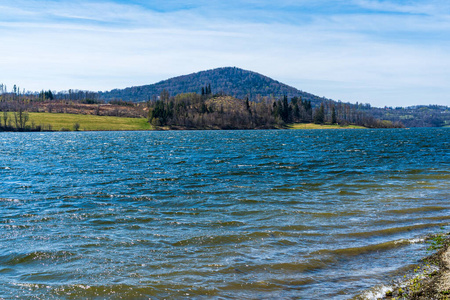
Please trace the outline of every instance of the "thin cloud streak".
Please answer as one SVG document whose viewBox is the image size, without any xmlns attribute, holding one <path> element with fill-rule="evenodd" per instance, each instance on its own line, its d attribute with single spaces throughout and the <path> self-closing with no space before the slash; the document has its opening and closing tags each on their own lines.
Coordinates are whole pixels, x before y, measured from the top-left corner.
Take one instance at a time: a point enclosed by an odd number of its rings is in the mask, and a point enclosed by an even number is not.
<svg viewBox="0 0 450 300">
<path fill-rule="evenodd" d="M 450 91 L 446 84 L 450 78 L 449 40 L 450 18 L 442 11 L 436 11 L 436 1 L 415 1 L 412 5 L 400 6 L 393 2 L 355 0 L 340 7 L 337 13 L 308 11 L 313 7 L 297 1 L 281 1 L 278 5 L 264 1 L 257 5 L 249 1 L 238 7 L 233 1 L 218 5 L 214 1 L 185 7 L 181 2 L 159 11 L 135 2 L 130 5 L 118 2 L 97 2 L 33 1 L 7 2 L 2 6 L 8 13 L 7 17 L 0 16 L 0 33 L 2 40 L 0 68 L 3 72 L 0 81 L 10 86 L 17 84 L 31 90 L 49 89 L 64 90 L 71 88 L 102 90 L 153 83 L 174 76 L 222 66 L 235 66 L 256 71 L 306 91 L 330 98 L 354 102 L 370 102 L 374 105 L 405 105 L 424 103 L 449 104 L 448 95 Z M 380 11 L 400 12 L 408 14 L 386 14 Z M 425 16 L 417 13 L 423 8 Z M 253 17 L 242 18 L 245 13 Z M 295 8 L 292 12 L 284 7 Z M 322 6 L 320 0 L 315 6 Z M 266 10 L 269 5 L 274 10 Z M 300 21 L 292 22 L 297 17 Z"/>
</svg>

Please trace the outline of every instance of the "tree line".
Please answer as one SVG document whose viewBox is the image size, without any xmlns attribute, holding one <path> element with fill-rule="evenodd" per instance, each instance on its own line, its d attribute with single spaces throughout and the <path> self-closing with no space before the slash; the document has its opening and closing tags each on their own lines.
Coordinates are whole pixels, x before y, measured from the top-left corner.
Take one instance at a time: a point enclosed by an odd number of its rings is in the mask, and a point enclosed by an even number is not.
<svg viewBox="0 0 450 300">
<path fill-rule="evenodd" d="M 313 108 L 311 101 L 304 100 L 300 97 L 293 97 L 289 99 L 285 96 L 278 100 L 266 97 L 256 102 L 248 99 L 243 100 L 222 94 L 212 94 L 210 85 L 201 88 L 201 94 L 193 93 L 184 93 L 174 96 L 170 96 L 167 90 L 163 90 L 157 100 L 147 102 L 149 123 L 157 127 L 197 129 L 213 128 L 222 129 L 282 128 L 291 123 L 338 124 L 344 126 L 352 124 L 373 128 L 385 128 L 402 127 L 401 123 L 379 120 L 364 111 L 358 110 L 356 106 L 338 102 L 324 101 L 317 107 Z"/>
<path fill-rule="evenodd" d="M 275 128 L 276 121 L 272 113 L 270 104 L 266 103 L 258 103 L 240 100 L 230 96 L 218 94 L 214 95 L 205 92 L 204 94 L 190 93 L 179 94 L 170 98 L 164 90 L 158 100 L 148 102 L 148 120 L 153 126 L 160 127 L 166 127 L 174 129 L 252 129 Z"/>
<path fill-rule="evenodd" d="M 27 92 L 14 85 L 10 92 L 4 84 L 0 84 L 0 131 L 52 131 L 51 124 L 35 124 L 30 118 L 29 112 L 69 113 L 75 113 L 114 116 L 133 117 L 145 117 L 146 113 L 143 109 L 145 105 L 120 100 L 112 101 L 106 104 L 103 100 L 99 100 L 98 93 L 89 91 L 73 90 L 58 92 L 54 92 L 50 90 L 43 90 L 39 92 Z"/>
<path fill-rule="evenodd" d="M 400 122 L 407 127 L 441 127 L 450 125 L 450 107 L 439 105 L 420 105 L 422 106 L 404 107 L 396 107 L 372 108 L 369 112 L 376 118 L 387 120 L 394 122 Z"/>
<path fill-rule="evenodd" d="M 343 126 L 352 124 L 373 128 L 379 128 L 402 127 L 401 122 L 381 121 L 370 114 L 370 109 L 360 109 L 358 105 L 325 100 L 314 107 L 310 100 L 305 100 L 298 96 L 291 97 L 285 96 L 277 99 L 272 96 L 260 97 L 255 101 L 251 101 L 248 97 L 240 99 L 221 93 L 212 93 L 211 83 L 198 88 L 198 93 L 183 93 L 171 96 L 167 90 L 163 90 L 158 98 L 150 100 L 145 104 L 138 104 L 118 99 L 106 104 L 101 100 L 95 92 L 72 90 L 57 93 L 50 90 L 33 93 L 22 91 L 16 85 L 9 93 L 3 84 L 0 84 L 0 112 L 2 116 L 0 124 L 0 130 L 50 130 L 46 127 L 29 122 L 28 112 L 40 112 L 79 113 L 90 114 L 140 117 L 145 113 L 150 123 L 157 127 L 162 127 L 184 129 L 248 129 L 281 128 L 292 123 L 338 124 Z M 100 105 L 115 105 L 115 109 L 104 109 Z M 83 104 L 96 104 L 88 108 L 80 106 Z M 86 112 L 93 107 L 94 111 Z"/>
</svg>

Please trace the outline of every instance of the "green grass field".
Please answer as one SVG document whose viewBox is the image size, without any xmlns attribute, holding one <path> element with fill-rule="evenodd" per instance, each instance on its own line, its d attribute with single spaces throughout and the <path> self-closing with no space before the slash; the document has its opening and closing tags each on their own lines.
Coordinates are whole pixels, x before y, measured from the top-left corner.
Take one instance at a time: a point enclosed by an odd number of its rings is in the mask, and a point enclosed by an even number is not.
<svg viewBox="0 0 450 300">
<path fill-rule="evenodd" d="M 31 125 L 32 123 L 36 126 L 40 125 L 45 128 L 49 125 L 51 125 L 52 130 L 58 131 L 65 130 L 74 130 L 75 124 L 79 124 L 79 130 L 84 131 L 121 131 L 144 130 L 150 130 L 154 128 L 149 124 L 145 118 L 127 118 L 107 116 L 86 115 L 76 114 L 48 113 L 29 113 L 29 120 L 27 125 Z"/>
<path fill-rule="evenodd" d="M 347 126 L 333 125 L 324 125 L 309 123 L 295 123 L 288 125 L 289 130 L 290 129 L 365 129 L 365 127 L 361 126 L 351 125 Z"/>
</svg>

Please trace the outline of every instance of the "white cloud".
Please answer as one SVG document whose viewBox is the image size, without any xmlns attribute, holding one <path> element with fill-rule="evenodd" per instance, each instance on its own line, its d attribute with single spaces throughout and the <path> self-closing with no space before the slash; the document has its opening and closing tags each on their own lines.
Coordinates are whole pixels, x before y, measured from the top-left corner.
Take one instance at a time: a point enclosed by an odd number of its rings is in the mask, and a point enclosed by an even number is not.
<svg viewBox="0 0 450 300">
<path fill-rule="evenodd" d="M 262 20 L 238 17 L 252 13 L 249 0 L 238 15 L 230 15 L 236 8 L 231 5 L 227 7 L 221 6 L 225 13 L 200 5 L 192 9 L 174 9 L 167 12 L 159 12 L 136 5 L 129 5 L 107 2 L 68 2 L 22 1 L 18 4 L 7 2 L 1 7 L 8 11 L 8 18 L 0 17 L 0 35 L 2 39 L 0 50 L 0 81 L 10 86 L 17 84 L 31 90 L 49 89 L 62 90 L 72 88 L 102 90 L 153 83 L 174 76 L 222 66 L 235 66 L 256 71 L 304 90 L 335 99 L 394 105 L 409 105 L 411 100 L 448 104 L 447 83 L 450 79 L 449 37 L 450 19 L 441 11 L 437 17 L 430 16 L 434 9 L 418 2 L 414 5 L 400 6 L 384 1 L 369 1 L 355 0 L 357 4 L 365 9 L 414 13 L 422 8 L 427 10 L 428 16 L 417 15 L 350 13 L 311 13 L 307 22 L 287 22 L 281 17 L 292 12 L 282 11 L 280 16 L 274 15 L 268 23 L 266 17 L 272 11 L 262 11 Z M 282 1 L 279 7 L 289 6 L 302 7 L 300 2 Z M 267 3 L 262 2 L 256 10 L 262 10 Z"/>
<path fill-rule="evenodd" d="M 355 0 L 355 4 L 359 5 L 360 7 L 376 11 L 385 12 L 407 13 L 412 14 L 419 14 L 438 15 L 447 12 L 450 7 L 450 4 L 446 1 L 439 0 L 431 1 L 391 1 L 383 0 L 385 1 L 375 0 Z"/>
</svg>

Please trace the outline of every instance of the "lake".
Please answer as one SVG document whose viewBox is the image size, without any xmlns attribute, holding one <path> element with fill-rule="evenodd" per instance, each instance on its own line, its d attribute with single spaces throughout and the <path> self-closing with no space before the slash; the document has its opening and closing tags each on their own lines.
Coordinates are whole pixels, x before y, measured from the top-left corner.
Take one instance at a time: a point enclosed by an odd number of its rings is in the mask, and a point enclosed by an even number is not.
<svg viewBox="0 0 450 300">
<path fill-rule="evenodd" d="M 423 129 L 216 131 L 123 132 L 0 133 L 0 298 L 57 299 L 104 298 L 121 299 L 348 299 L 400 277 L 427 254 L 427 244 L 422 241 L 427 235 L 447 230 L 450 222 L 450 128 Z"/>
</svg>

